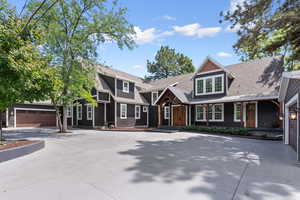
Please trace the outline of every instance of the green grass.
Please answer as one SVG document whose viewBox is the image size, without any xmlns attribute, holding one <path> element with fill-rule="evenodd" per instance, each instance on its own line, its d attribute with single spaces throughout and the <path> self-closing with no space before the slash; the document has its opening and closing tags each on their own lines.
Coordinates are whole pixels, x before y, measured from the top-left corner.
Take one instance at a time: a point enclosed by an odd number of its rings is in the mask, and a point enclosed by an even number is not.
<svg viewBox="0 0 300 200">
<path fill-rule="evenodd" d="M 239 135 L 246 136 L 250 135 L 248 129 L 246 128 L 232 128 L 222 127 L 218 127 L 196 126 L 187 126 L 183 128 L 185 129 L 183 130 L 195 131 L 200 132 L 217 133 L 227 134 L 234 135 Z"/>
</svg>

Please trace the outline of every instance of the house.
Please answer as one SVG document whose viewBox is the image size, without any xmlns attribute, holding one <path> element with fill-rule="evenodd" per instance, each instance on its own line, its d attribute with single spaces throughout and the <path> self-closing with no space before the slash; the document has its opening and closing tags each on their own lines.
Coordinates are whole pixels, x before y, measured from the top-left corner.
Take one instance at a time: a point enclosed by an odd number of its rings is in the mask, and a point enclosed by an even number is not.
<svg viewBox="0 0 300 200">
<path fill-rule="evenodd" d="M 284 120 L 284 142 L 292 147 L 297 153 L 297 158 L 299 162 L 300 156 L 299 150 L 300 152 L 299 122 L 300 118 L 299 114 L 300 92 L 300 70 L 298 71 L 284 72 L 283 74 L 280 88 L 279 101 L 282 102 L 282 112 L 283 110 L 282 116 Z"/>
<path fill-rule="evenodd" d="M 283 70 L 282 66 L 281 57 L 264 58 L 242 63 L 226 66 L 222 65 L 210 57 L 207 57 L 197 71 L 193 73 L 147 82 L 143 79 L 124 72 L 107 67 L 97 65 L 97 73 L 95 89 L 92 92 L 99 106 L 94 107 L 86 103 L 84 99 L 78 100 L 79 104 L 72 109 L 72 120 L 73 124 L 81 127 L 99 127 L 109 125 L 113 125 L 117 127 L 146 127 L 200 125 L 207 126 L 242 127 L 255 128 L 277 128 L 281 126 L 281 121 L 279 120 L 280 106 L 278 100 L 280 79 Z"/>
<path fill-rule="evenodd" d="M 128 127 L 186 126 L 191 125 L 260 128 L 277 128 L 282 126 L 279 117 L 281 107 L 278 101 L 280 79 L 282 74 L 282 65 L 280 57 L 265 58 L 227 66 L 224 66 L 208 56 L 195 73 L 186 74 L 148 82 L 141 78 L 121 71 L 95 64 L 97 71 L 95 84 L 92 93 L 98 105 L 94 107 L 83 99 L 77 99 L 75 105 L 67 109 L 68 126 L 95 128 L 107 126 Z M 28 104 L 22 104 L 14 105 L 6 111 L 4 119 L 6 126 L 11 127 L 36 126 L 55 126 L 57 123 L 54 106 L 49 101 Z"/>
<path fill-rule="evenodd" d="M 57 122 L 56 117 L 56 111 L 54 107 L 51 103 L 50 101 L 42 101 L 40 102 L 27 103 L 21 104 L 17 104 L 13 105 L 4 112 L 2 117 L 3 121 L 3 125 L 6 127 L 26 127 L 47 126 L 56 126 Z"/>
</svg>

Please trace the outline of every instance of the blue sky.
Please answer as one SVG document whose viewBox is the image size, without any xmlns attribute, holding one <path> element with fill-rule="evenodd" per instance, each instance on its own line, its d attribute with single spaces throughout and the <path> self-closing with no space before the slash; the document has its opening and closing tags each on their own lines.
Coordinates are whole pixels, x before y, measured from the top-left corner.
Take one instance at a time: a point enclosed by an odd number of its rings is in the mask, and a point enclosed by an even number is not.
<svg viewBox="0 0 300 200">
<path fill-rule="evenodd" d="M 239 62 L 239 57 L 234 54 L 232 46 L 237 39 L 236 33 L 232 30 L 228 29 L 228 24 L 219 24 L 220 17 L 219 16 L 220 11 L 225 11 L 233 8 L 241 0 L 213 0 L 207 1 L 193 0 L 185 1 L 163 0 L 154 0 L 150 1 L 146 0 L 119 0 L 120 5 L 128 8 L 127 16 L 130 23 L 134 25 L 137 33 L 136 40 L 138 47 L 132 50 L 119 50 L 116 45 L 112 43 L 103 45 L 99 47 L 99 61 L 113 67 L 142 77 L 147 73 L 146 64 L 147 60 L 153 60 L 156 53 L 159 49 L 161 45 L 167 45 L 188 56 L 192 59 L 196 69 L 202 62 L 206 56 L 211 56 L 221 64 L 226 65 Z M 9 0 L 10 3 L 20 8 L 23 4 L 24 0 Z"/>
</svg>

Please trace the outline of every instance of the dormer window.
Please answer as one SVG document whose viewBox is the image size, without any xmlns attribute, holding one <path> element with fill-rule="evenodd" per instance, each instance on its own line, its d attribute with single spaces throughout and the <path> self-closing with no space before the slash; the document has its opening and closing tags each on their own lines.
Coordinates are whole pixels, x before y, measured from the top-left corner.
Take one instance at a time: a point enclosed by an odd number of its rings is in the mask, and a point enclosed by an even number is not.
<svg viewBox="0 0 300 200">
<path fill-rule="evenodd" d="M 196 96 L 201 95 L 216 94 L 223 93 L 224 91 L 224 76 L 223 74 L 221 75 L 212 76 L 206 77 L 196 78 L 195 81 L 195 94 Z"/>
<path fill-rule="evenodd" d="M 128 93 L 129 93 L 129 82 L 127 81 L 123 81 L 123 92 Z"/>
</svg>

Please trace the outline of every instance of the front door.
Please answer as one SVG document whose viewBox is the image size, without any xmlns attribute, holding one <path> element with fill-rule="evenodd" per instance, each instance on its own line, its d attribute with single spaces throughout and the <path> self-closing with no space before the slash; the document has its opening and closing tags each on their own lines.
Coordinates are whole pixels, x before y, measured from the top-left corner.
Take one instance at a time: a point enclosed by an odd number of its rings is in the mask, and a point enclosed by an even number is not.
<svg viewBox="0 0 300 200">
<path fill-rule="evenodd" d="M 186 107 L 184 106 L 174 106 L 173 109 L 173 126 L 186 126 Z"/>
<path fill-rule="evenodd" d="M 256 126 L 256 104 L 254 103 L 250 103 L 246 104 L 246 127 L 249 128 L 255 128 Z"/>
</svg>

